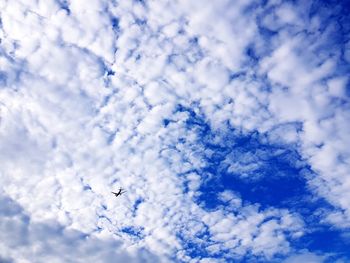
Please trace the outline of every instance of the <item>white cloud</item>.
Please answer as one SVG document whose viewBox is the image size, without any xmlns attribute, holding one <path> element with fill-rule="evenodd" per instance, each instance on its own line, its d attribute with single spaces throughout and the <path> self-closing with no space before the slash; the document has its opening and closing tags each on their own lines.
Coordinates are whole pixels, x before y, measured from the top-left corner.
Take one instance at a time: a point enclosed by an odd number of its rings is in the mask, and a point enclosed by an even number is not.
<svg viewBox="0 0 350 263">
<path fill-rule="evenodd" d="M 330 80 L 328 82 L 329 93 L 334 96 L 337 97 L 341 98 L 345 97 L 346 93 L 345 90 L 348 79 L 347 77 L 338 77 Z"/>
<path fill-rule="evenodd" d="M 337 55 L 328 54 L 322 46 L 328 33 L 319 32 L 316 21 L 311 28 L 301 7 L 270 2 L 274 10 L 269 16 L 261 6 L 249 11 L 250 1 L 218 1 L 214 2 L 162 1 L 141 2 L 121 1 L 69 1 L 63 10 L 57 1 L 11 1 L 1 1 L 0 96 L 0 135 L 1 189 L 25 209 L 9 216 L 14 228 L 4 231 L 3 235 L 19 234 L 3 245 L 3 258 L 14 258 L 18 251 L 23 259 L 36 261 L 30 249 L 38 247 L 42 260 L 58 261 L 61 254 L 77 257 L 99 248 L 102 262 L 109 262 L 109 255 L 131 256 L 122 251 L 147 249 L 163 260 L 176 257 L 185 261 L 214 262 L 213 256 L 221 252 L 227 260 L 248 255 L 272 259 L 277 254 L 287 254 L 293 251 L 291 241 L 303 235 L 304 227 L 301 216 L 286 209 L 266 208 L 244 202 L 238 194 L 227 190 L 219 194 L 219 199 L 226 204 L 209 211 L 196 202 L 205 176 L 199 172 L 207 163 L 203 157 L 206 150 L 196 127 L 188 128 L 189 112 L 176 110 L 179 104 L 189 108 L 204 119 L 214 131 L 224 131 L 227 123 L 240 132 L 255 131 L 266 132 L 270 142 L 291 143 L 301 147 L 301 154 L 319 175 L 309 183 L 317 192 L 345 212 L 334 211 L 326 219 L 340 227 L 346 225 L 350 212 L 348 188 L 349 130 L 345 90 L 347 78 L 337 74 Z M 231 170 L 242 173 L 254 171 L 264 153 L 258 152 L 226 157 Z M 264 27 L 279 31 L 267 48 L 257 23 L 261 15 Z M 204 249 L 207 254 L 191 258 L 185 243 L 190 241 Z M 247 56 L 247 47 L 255 46 L 265 56 L 256 61 Z M 109 192 L 121 186 L 128 192 L 116 200 Z M 91 238 L 80 242 L 71 233 L 84 233 Z M 77 250 L 68 254 L 69 242 L 77 242 Z M 305 33 L 293 34 L 306 29 L 315 30 L 315 37 Z M 47 246 L 35 235 L 54 240 Z M 65 232 L 59 232 L 48 221 L 61 225 Z M 21 229 L 29 233 L 28 241 L 22 240 Z M 139 234 L 127 233 L 129 227 L 139 230 Z M 302 257 L 312 259 L 319 256 L 304 253 Z M 118 28 L 112 26 L 112 18 L 118 19 Z M 23 220 L 25 214 L 31 221 Z"/>
<path fill-rule="evenodd" d="M 33 222 L 29 216 L 25 214 L 21 207 L 12 200 L 2 195 L 0 200 L 1 206 L 0 214 L 2 219 L 0 225 L 0 233 L 1 237 L 0 246 L 1 250 L 0 254 L 1 258 L 7 259 L 11 262 L 73 262 L 84 262 L 93 260 L 95 262 L 115 262 L 115 260 L 126 262 L 157 262 L 159 259 L 146 251 L 137 250 L 126 252 L 121 246 L 122 242 L 107 238 L 98 238 L 90 236 L 78 231 L 66 229 L 65 227 L 58 224 L 54 221 L 45 221 L 41 223 Z"/>
<path fill-rule="evenodd" d="M 304 262 L 317 263 L 321 263 L 325 261 L 326 257 L 327 256 L 323 256 L 308 252 L 304 252 L 304 253 L 293 255 L 288 258 L 284 261 L 282 262 L 287 263 L 291 263 Z"/>
</svg>

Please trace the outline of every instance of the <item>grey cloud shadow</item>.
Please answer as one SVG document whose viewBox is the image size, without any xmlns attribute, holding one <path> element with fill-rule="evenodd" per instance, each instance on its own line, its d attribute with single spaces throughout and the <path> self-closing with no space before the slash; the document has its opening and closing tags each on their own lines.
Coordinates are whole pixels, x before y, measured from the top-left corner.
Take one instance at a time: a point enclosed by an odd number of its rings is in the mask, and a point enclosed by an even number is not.
<svg viewBox="0 0 350 263">
<path fill-rule="evenodd" d="M 17 262 L 20 258 L 34 262 L 99 262 L 103 263 L 116 262 L 159 262 L 158 258 L 150 252 L 144 249 L 140 249 L 133 254 L 131 254 L 122 249 L 122 242 L 111 239 L 100 239 L 76 230 L 67 229 L 62 225 L 55 221 L 37 222 L 33 222 L 20 205 L 12 199 L 0 193 L 0 246 L 5 249 L 0 252 L 0 262 L 4 263 Z"/>
</svg>

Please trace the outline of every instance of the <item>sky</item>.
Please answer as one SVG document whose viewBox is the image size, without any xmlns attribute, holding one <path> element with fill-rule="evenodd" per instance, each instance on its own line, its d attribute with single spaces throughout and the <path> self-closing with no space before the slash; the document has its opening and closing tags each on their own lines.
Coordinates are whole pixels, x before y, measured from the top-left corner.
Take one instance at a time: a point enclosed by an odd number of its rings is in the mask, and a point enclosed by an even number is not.
<svg viewBox="0 0 350 263">
<path fill-rule="evenodd" d="M 0 0 L 0 263 L 64 262 L 164 262 L 217 263 L 225 262 L 350 263 L 350 5 L 349 1 L 289 0 L 201 0 Z M 110 192 L 121 188 L 127 191 L 117 198 Z"/>
</svg>

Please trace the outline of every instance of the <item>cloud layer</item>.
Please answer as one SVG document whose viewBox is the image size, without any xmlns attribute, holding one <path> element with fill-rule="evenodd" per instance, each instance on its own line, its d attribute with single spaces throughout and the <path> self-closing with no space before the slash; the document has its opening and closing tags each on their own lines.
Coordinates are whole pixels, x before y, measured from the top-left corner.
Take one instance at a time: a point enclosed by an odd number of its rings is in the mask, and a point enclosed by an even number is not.
<svg viewBox="0 0 350 263">
<path fill-rule="evenodd" d="M 1 261 L 36 261 L 65 262 L 95 258 L 104 263 L 115 257 L 136 261 L 221 262 L 232 260 L 246 262 L 301 262 L 346 261 L 350 256 L 346 249 L 349 243 L 350 198 L 349 83 L 348 76 L 350 53 L 348 17 L 345 6 L 333 2 L 303 1 L 200 1 L 58 1 L 0 1 L 0 136 L 1 234 Z M 116 200 L 110 192 L 121 186 L 128 192 Z M 320 241 L 332 235 L 332 246 Z"/>
</svg>

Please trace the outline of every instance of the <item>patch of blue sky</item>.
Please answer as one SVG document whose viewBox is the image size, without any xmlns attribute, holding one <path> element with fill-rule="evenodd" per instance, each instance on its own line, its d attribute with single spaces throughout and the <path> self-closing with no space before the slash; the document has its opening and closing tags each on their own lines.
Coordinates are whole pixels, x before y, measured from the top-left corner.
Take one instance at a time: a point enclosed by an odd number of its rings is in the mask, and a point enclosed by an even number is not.
<svg viewBox="0 0 350 263">
<path fill-rule="evenodd" d="M 111 19 L 111 23 L 113 30 L 117 31 L 118 33 L 120 29 L 119 26 L 119 19 L 116 17 L 112 17 Z"/>
<path fill-rule="evenodd" d="M 350 29 L 350 24 L 349 20 L 350 8 L 349 1 L 325 0 L 315 0 L 317 1 L 312 1 L 309 12 L 310 16 L 316 15 L 322 18 L 321 23 L 326 27 L 330 21 L 334 22 L 338 25 L 339 33 L 339 37 L 344 38 L 344 39 L 349 37 Z"/>
<path fill-rule="evenodd" d="M 183 243 L 183 247 L 186 252 L 186 254 L 192 258 L 204 258 L 208 257 L 221 258 L 225 255 L 224 251 L 221 251 L 219 255 L 213 255 L 207 251 L 207 247 L 210 242 L 209 243 L 210 234 L 209 230 L 206 228 L 200 232 L 195 234 L 194 236 L 190 235 L 190 236 L 184 232 L 181 232 L 177 234 L 177 238 Z M 173 259 L 176 260 L 175 256 Z"/>
<path fill-rule="evenodd" d="M 201 185 L 199 189 L 200 194 L 197 201 L 205 209 L 212 211 L 227 204 L 219 198 L 219 194 L 227 190 L 232 191 L 241 198 L 245 205 L 256 204 L 263 210 L 271 207 L 289 210 L 300 215 L 307 226 L 307 230 L 304 236 L 291 242 L 295 248 L 325 253 L 335 253 L 334 257 L 343 256 L 350 258 L 348 247 L 350 240 L 343 232 L 335 229 L 326 223 L 322 223 L 322 216 L 329 211 L 334 211 L 334 207 L 323 199 L 314 195 L 308 184 L 307 180 L 317 175 L 299 154 L 297 145 L 289 144 L 273 143 L 266 141 L 267 134 L 261 134 L 257 132 L 250 132 L 245 134 L 236 130 L 232 127 L 227 127 L 221 131 L 215 131 L 211 129 L 205 118 L 192 109 L 179 105 L 176 111 L 187 112 L 186 128 L 198 134 L 197 146 L 192 148 L 207 164 L 203 167 L 196 167 L 195 172 L 202 176 Z M 206 256 L 205 249 L 199 245 L 194 249 L 189 249 L 194 246 L 191 241 L 186 240 L 189 253 L 194 257 L 196 253 Z M 186 138 L 179 138 L 179 144 L 186 144 Z M 165 127 L 172 120 L 164 120 Z M 297 129 L 301 125 L 296 123 Z M 238 209 L 232 213 L 239 213 Z"/>
<path fill-rule="evenodd" d="M 59 0 L 58 3 L 60 5 L 61 9 L 65 10 L 67 13 L 69 15 L 71 11 L 69 7 L 69 2 L 66 0 Z"/>
<path fill-rule="evenodd" d="M 144 201 L 144 199 L 140 198 L 136 199 L 136 200 L 133 205 L 132 211 L 134 216 L 135 216 L 139 207 Z"/>
<path fill-rule="evenodd" d="M 345 234 L 344 231 L 338 230 L 325 225 L 317 224 L 317 222 L 314 222 L 307 226 L 312 230 L 293 243 L 293 246 L 297 248 L 307 248 L 311 251 L 319 252 L 325 254 L 333 254 L 333 258 L 344 258 L 350 259 L 350 253 L 349 249 L 350 243 L 349 233 Z"/>
<path fill-rule="evenodd" d="M 143 232 L 143 228 L 140 228 L 132 226 L 126 226 L 121 229 L 121 232 L 125 233 L 130 237 L 140 240 L 144 238 L 145 234 Z"/>
</svg>

